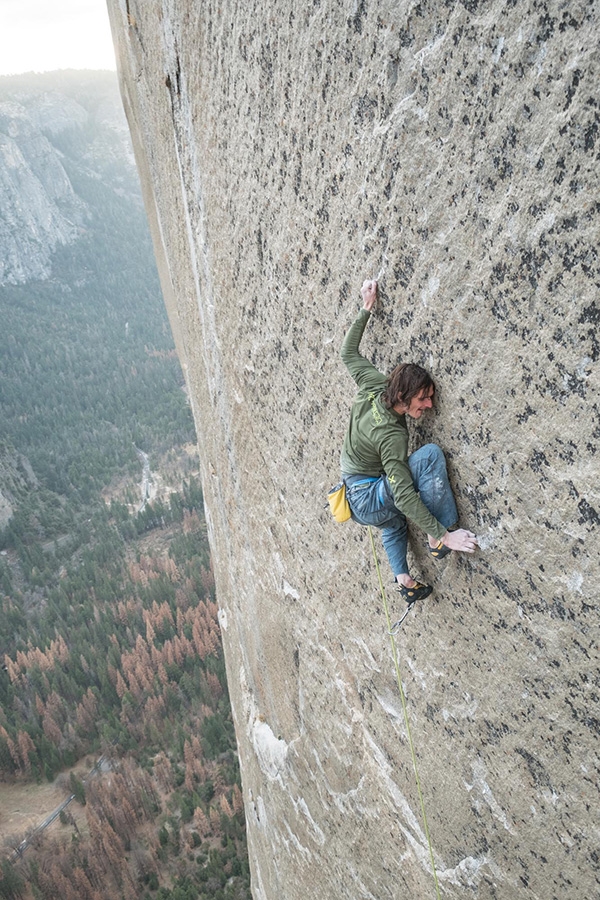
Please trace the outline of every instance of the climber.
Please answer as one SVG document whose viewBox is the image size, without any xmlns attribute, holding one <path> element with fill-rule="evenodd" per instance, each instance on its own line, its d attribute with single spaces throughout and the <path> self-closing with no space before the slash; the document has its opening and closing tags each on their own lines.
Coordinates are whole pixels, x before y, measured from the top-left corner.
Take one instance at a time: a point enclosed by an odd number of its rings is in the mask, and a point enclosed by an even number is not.
<svg viewBox="0 0 600 900">
<path fill-rule="evenodd" d="M 407 562 L 407 517 L 427 533 L 430 554 L 440 561 L 451 551 L 474 552 L 478 540 L 472 532 L 458 527 L 456 505 L 448 479 L 444 455 L 436 444 L 427 444 L 408 456 L 408 432 L 405 416 L 416 419 L 433 406 L 435 386 L 430 374 L 418 365 L 408 363 L 398 364 L 387 378 L 359 353 L 359 344 L 377 298 L 377 281 L 367 279 L 361 288 L 363 307 L 347 333 L 342 346 L 341 356 L 359 389 L 352 406 L 350 419 L 341 454 L 341 469 L 352 517 L 358 524 L 381 527 L 383 543 L 401 595 L 409 605 L 431 594 L 432 587 L 417 581 L 409 574 Z"/>
</svg>

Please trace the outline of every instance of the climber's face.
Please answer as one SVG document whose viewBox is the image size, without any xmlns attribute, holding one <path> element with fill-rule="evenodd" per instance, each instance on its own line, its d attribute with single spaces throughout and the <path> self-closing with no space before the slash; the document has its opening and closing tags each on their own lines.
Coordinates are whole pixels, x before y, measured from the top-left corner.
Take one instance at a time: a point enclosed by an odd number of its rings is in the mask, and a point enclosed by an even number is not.
<svg viewBox="0 0 600 900">
<path fill-rule="evenodd" d="M 430 385 L 430 387 L 422 391 L 412 399 L 404 411 L 405 414 L 414 419 L 419 419 L 425 410 L 431 409 L 433 405 L 434 387 Z"/>
</svg>

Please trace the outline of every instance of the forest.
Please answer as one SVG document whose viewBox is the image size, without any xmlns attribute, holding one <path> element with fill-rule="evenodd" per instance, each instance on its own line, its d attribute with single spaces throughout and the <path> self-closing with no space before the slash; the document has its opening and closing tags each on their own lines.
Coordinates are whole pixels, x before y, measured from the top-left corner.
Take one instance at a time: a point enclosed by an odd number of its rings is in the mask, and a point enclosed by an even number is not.
<svg viewBox="0 0 600 900">
<path fill-rule="evenodd" d="M 79 240 L 56 250 L 49 279 L 0 287 L 0 308 L 4 325 L 0 333 L 0 413 L 4 427 L 0 451 L 0 492 L 11 501 L 12 514 L 0 536 L 0 787 L 52 784 L 63 792 L 65 805 L 49 828 L 5 836 L 0 865 L 0 898 L 87 900 L 207 900 L 248 900 L 250 896 L 243 801 L 196 456 L 192 450 L 194 426 L 162 301 L 135 171 L 126 156 L 116 151 L 114 138 L 92 114 L 107 91 L 116 91 L 116 79 L 101 75 L 86 91 L 75 74 L 0 81 L 0 97 L 23 102 L 45 90 L 70 93 L 91 112 L 88 121 L 47 135 L 59 149 L 66 173 L 89 213 Z M 151 499 L 140 495 L 140 451 L 148 456 L 156 488 Z M 97 153 L 105 138 L 106 153 Z"/>
</svg>

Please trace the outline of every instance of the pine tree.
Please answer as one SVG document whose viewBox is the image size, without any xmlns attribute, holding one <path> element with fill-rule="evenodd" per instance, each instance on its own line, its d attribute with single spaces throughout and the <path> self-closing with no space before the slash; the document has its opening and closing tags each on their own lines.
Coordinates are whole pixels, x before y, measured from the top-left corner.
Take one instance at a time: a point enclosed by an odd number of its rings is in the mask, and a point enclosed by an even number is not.
<svg viewBox="0 0 600 900">
<path fill-rule="evenodd" d="M 17 738 L 17 742 L 19 750 L 21 762 L 21 766 L 28 775 L 31 773 L 31 766 L 32 764 L 30 754 L 35 754 L 35 747 L 31 738 L 27 732 L 23 731 L 19 731 Z"/>
</svg>

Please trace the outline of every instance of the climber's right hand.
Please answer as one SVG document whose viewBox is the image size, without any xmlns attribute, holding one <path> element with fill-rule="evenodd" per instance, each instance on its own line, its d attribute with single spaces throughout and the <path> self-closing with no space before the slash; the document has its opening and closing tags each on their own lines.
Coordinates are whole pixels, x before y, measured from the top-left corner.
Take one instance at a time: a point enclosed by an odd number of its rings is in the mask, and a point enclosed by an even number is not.
<svg viewBox="0 0 600 900">
<path fill-rule="evenodd" d="M 442 543 L 450 549 L 456 551 L 469 553 L 473 553 L 477 545 L 477 538 L 475 534 L 466 529 L 459 529 L 447 532 L 442 539 Z"/>
<path fill-rule="evenodd" d="M 361 289 L 361 293 L 363 300 L 363 308 L 369 311 L 371 311 L 377 299 L 377 280 L 365 280 Z"/>
</svg>

